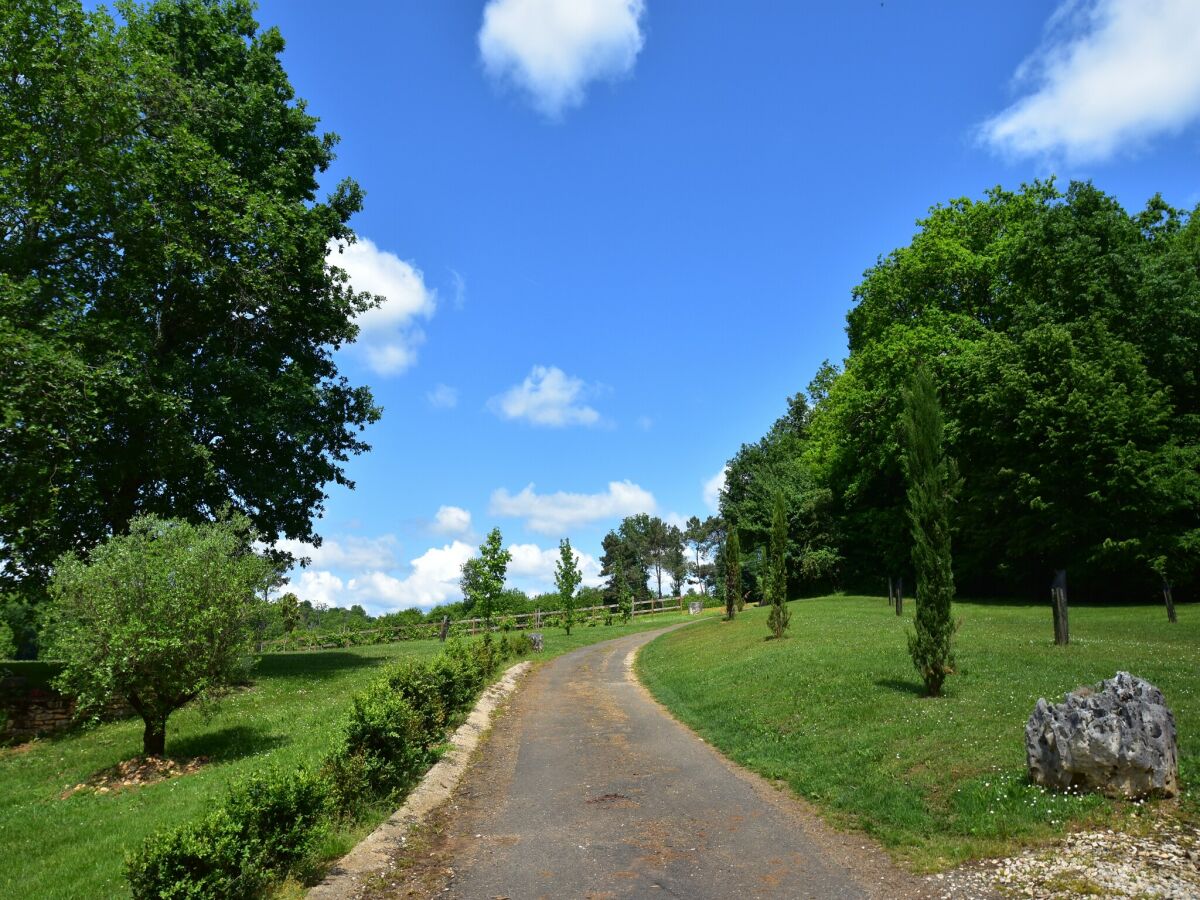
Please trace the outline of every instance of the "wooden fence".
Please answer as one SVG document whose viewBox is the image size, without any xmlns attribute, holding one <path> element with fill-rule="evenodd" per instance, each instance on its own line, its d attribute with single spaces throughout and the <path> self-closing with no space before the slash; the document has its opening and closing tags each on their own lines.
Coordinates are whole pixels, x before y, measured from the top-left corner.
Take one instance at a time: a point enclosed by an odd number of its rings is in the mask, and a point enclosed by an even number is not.
<svg viewBox="0 0 1200 900">
<path fill-rule="evenodd" d="M 445 623 L 438 621 L 380 626 L 368 629 L 313 635 L 314 642 L 305 646 L 296 646 L 306 642 L 302 636 L 288 636 L 267 640 L 262 643 L 262 650 L 298 649 L 303 650 L 335 649 L 342 647 L 439 638 L 445 625 L 449 634 L 481 634 L 485 626 L 483 617 L 452 620 Z M 560 627 L 565 610 L 557 609 L 493 616 L 491 630 L 537 631 L 544 627 Z M 681 610 L 685 607 L 680 597 L 634 601 L 632 615 L 636 616 Z M 576 622 L 583 625 L 611 614 L 615 617 L 619 614 L 615 606 L 598 605 L 574 609 Z"/>
</svg>

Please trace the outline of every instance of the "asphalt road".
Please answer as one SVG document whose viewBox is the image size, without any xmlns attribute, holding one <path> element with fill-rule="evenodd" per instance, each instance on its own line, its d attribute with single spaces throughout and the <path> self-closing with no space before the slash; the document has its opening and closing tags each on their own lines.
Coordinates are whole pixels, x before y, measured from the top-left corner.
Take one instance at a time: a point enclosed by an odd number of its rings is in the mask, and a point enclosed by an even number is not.
<svg viewBox="0 0 1200 900">
<path fill-rule="evenodd" d="M 632 651 L 656 637 L 660 631 L 626 637 L 576 650 L 534 671 L 504 715 L 451 803 L 439 841 L 441 882 L 429 889 L 438 896 L 457 898 L 613 898 L 636 897 L 735 898 L 807 898 L 909 897 L 922 895 L 921 882 L 894 868 L 881 851 L 862 837 L 834 833 L 787 793 L 732 765 L 655 703 L 628 671 Z"/>
</svg>

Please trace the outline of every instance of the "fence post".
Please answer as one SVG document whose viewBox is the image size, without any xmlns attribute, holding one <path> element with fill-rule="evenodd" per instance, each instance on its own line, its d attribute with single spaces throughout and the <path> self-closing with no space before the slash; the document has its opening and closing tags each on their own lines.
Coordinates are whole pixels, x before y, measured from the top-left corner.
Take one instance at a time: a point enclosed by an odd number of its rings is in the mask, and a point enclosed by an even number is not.
<svg viewBox="0 0 1200 900">
<path fill-rule="evenodd" d="M 1069 645 L 1069 632 L 1068 601 L 1066 587 L 1066 570 L 1057 570 L 1051 590 L 1054 621 L 1055 644 L 1062 646 Z"/>
</svg>

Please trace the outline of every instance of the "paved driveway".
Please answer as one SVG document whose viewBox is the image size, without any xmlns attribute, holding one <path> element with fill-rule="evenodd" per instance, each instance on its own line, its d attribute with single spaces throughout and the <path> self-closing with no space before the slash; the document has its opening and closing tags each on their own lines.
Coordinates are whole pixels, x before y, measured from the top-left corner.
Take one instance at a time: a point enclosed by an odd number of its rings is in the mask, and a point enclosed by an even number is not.
<svg viewBox="0 0 1200 900">
<path fill-rule="evenodd" d="M 707 898 L 904 897 L 921 895 L 921 882 L 892 867 L 882 852 L 861 837 L 834 833 L 787 794 L 732 765 L 657 705 L 628 672 L 632 653 L 662 631 L 630 636 L 586 647 L 559 658 L 535 671 L 500 720 L 449 808 L 436 856 L 445 864 L 436 896 L 459 898 L 592 898 L 663 897 Z"/>
</svg>

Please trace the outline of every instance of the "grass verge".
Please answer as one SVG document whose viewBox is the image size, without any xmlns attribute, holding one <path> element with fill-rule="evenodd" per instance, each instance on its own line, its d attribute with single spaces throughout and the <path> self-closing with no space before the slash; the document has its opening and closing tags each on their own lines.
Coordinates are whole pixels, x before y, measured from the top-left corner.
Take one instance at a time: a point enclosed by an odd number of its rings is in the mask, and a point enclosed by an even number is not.
<svg viewBox="0 0 1200 900">
<path fill-rule="evenodd" d="M 403 658 L 430 658 L 442 647 L 437 641 L 420 641 L 328 651 L 264 655 L 255 673 L 253 685 L 223 700 L 207 720 L 199 709 L 185 708 L 170 717 L 167 739 L 168 755 L 178 759 L 205 756 L 211 761 L 193 774 L 133 789 L 102 794 L 83 790 L 63 799 L 63 791 L 141 752 L 141 720 L 108 723 L 88 731 L 0 750 L 0 897 L 88 898 L 129 896 L 123 870 L 125 853 L 141 844 L 149 834 L 198 818 L 224 796 L 231 780 L 271 767 L 288 768 L 317 765 L 329 750 L 344 719 L 347 699 L 375 678 L 381 665 Z M 628 625 L 575 627 L 569 637 L 559 629 L 546 632 L 545 659 L 591 643 L 678 622 L 687 616 L 664 614 L 639 618 Z M 332 860 L 344 854 L 393 810 L 381 806 L 375 818 L 331 835 L 321 855 Z"/>
<path fill-rule="evenodd" d="M 958 673 L 947 680 L 944 699 L 925 699 L 905 646 L 911 617 L 898 618 L 881 598 L 831 597 L 792 602 L 791 627 L 784 641 L 767 640 L 766 609 L 749 608 L 731 623 L 715 620 L 659 637 L 640 652 L 637 671 L 651 692 L 678 717 L 732 759 L 770 779 L 780 780 L 824 810 L 836 825 L 866 830 L 887 846 L 901 863 L 916 871 L 936 871 L 973 858 L 993 856 L 1049 840 L 1083 824 L 1133 828 L 1159 812 L 1200 821 L 1200 610 L 1183 607 L 1178 625 L 1169 625 L 1161 607 L 1072 608 L 1072 644 L 1065 648 L 1053 646 L 1049 607 L 974 603 L 956 603 Z M 1039 696 L 1055 701 L 1076 687 L 1109 678 L 1120 668 L 1146 678 L 1162 689 L 1177 719 L 1183 796 L 1176 802 L 1142 804 L 1046 792 L 1026 781 L 1023 735 L 1025 723 Z"/>
</svg>

